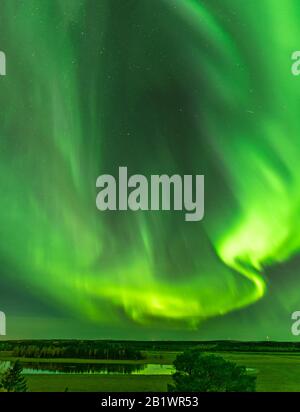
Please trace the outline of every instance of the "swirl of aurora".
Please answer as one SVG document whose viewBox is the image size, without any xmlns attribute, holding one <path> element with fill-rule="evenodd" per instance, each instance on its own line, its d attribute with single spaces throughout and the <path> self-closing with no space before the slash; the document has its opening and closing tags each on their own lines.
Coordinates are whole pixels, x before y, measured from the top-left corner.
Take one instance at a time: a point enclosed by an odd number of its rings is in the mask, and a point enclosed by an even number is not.
<svg viewBox="0 0 300 412">
<path fill-rule="evenodd" d="M 141 324 L 183 325 L 196 328 L 203 320 L 246 307 L 264 297 L 273 276 L 265 276 L 266 268 L 292 258 L 300 250 L 300 152 L 298 118 L 300 90 L 290 72 L 290 52 L 298 47 L 300 6 L 296 0 L 290 0 L 288 9 L 278 0 L 254 0 L 250 2 L 227 0 L 100 0 L 1 0 L 1 48 L 7 54 L 7 76 L 1 78 L 0 163 L 1 196 L 0 200 L 1 254 L 16 270 L 7 275 L 48 302 L 99 324 L 120 321 L 125 317 Z M 130 174 L 205 174 L 205 219 L 201 222 L 185 222 L 179 212 L 98 212 L 95 206 L 97 176 L 106 172 L 116 176 L 119 166 L 127 166 Z M 264 23 L 258 26 L 258 15 Z M 268 43 L 272 53 L 264 48 Z"/>
</svg>

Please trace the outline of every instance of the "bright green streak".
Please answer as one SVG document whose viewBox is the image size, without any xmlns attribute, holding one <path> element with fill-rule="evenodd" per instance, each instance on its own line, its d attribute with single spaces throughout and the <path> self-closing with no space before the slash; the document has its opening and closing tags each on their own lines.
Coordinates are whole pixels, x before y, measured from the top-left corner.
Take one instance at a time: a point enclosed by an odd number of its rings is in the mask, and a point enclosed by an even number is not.
<svg viewBox="0 0 300 412">
<path fill-rule="evenodd" d="M 121 309 L 129 317 L 144 324 L 162 321 L 163 327 L 173 322 L 194 327 L 207 318 L 224 314 L 255 302 L 264 295 L 266 288 L 263 272 L 266 267 L 288 260 L 300 250 L 300 150 L 298 126 L 300 94 L 299 80 L 290 75 L 290 53 L 298 48 L 300 7 L 297 0 L 208 1 L 188 0 L 93 1 L 77 0 L 1 0 L 0 48 L 7 52 L 8 77 L 0 79 L 2 113 L 0 127 L 0 199 L 1 253 L 16 268 L 16 280 L 55 305 L 101 324 L 122 322 Z M 101 214 L 95 208 L 95 182 L 98 175 L 104 173 L 116 174 L 118 166 L 128 166 L 130 173 L 206 174 L 206 215 L 204 223 L 186 223 L 180 214 L 153 213 Z"/>
</svg>

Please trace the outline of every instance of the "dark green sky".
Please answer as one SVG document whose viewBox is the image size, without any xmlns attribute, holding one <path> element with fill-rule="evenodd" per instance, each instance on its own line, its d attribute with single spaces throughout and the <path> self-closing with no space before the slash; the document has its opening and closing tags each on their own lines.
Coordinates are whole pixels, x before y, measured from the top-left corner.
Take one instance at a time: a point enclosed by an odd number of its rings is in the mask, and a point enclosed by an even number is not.
<svg viewBox="0 0 300 412">
<path fill-rule="evenodd" d="M 0 47 L 7 55 L 7 77 L 0 77 L 0 310 L 6 311 L 8 337 L 21 338 L 56 337 L 166 339 L 261 339 L 270 338 L 292 340 L 290 314 L 300 308 L 299 276 L 300 222 L 300 150 L 299 125 L 300 79 L 291 76 L 291 52 L 300 48 L 300 6 L 298 0 L 208 0 L 2 0 L 0 6 Z M 205 174 L 205 219 L 200 222 L 186 222 L 180 212 L 99 212 L 95 206 L 97 176 L 106 173 L 117 175 L 119 166 L 127 166 L 130 174 Z"/>
</svg>

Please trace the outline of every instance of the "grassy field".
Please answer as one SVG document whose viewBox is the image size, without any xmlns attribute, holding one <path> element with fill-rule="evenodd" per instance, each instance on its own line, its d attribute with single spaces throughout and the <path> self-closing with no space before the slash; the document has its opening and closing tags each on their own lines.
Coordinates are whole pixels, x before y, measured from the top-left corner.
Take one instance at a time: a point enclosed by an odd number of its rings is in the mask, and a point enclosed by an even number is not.
<svg viewBox="0 0 300 412">
<path fill-rule="evenodd" d="M 172 379 L 170 376 L 140 375 L 72 375 L 26 375 L 27 382 L 29 390 L 35 392 L 62 392 L 67 387 L 70 392 L 108 392 L 112 391 L 131 392 L 151 392 L 167 391 L 167 383 L 171 383 Z"/>
<path fill-rule="evenodd" d="M 257 391 L 269 391 L 273 392 L 286 391 L 291 391 L 300 392 L 300 355 L 296 354 L 280 354 L 276 353 L 274 354 L 266 353 L 262 354 L 244 353 L 232 353 L 228 354 L 221 354 L 224 358 L 257 370 Z"/>
<path fill-rule="evenodd" d="M 170 376 L 160 375 L 71 375 L 26 375 L 28 386 L 30 391 L 40 391 L 44 392 L 51 391 L 64 391 L 67 387 L 69 391 L 94 391 L 98 392 L 115 391 L 167 391 L 167 383 L 171 383 L 172 379 Z M 257 391 L 300 391 L 300 354 L 278 353 L 234 353 L 220 353 L 224 358 L 253 369 L 257 370 Z M 145 352 L 146 357 L 142 363 L 153 363 L 170 364 L 175 358 L 178 352 Z M 142 362 L 126 361 L 122 362 L 118 361 L 71 359 L 26 359 L 26 361 L 35 362 L 51 362 L 106 363 L 140 363 Z M 1 355 L 0 359 L 5 359 L 9 360 L 12 359 L 7 353 Z"/>
</svg>

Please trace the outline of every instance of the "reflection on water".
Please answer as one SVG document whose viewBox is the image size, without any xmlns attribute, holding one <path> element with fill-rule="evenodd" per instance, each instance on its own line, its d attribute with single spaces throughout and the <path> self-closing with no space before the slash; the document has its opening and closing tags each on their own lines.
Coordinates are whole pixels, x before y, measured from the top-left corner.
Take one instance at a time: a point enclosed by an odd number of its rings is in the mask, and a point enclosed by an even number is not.
<svg viewBox="0 0 300 412">
<path fill-rule="evenodd" d="M 115 364 L 109 363 L 105 364 L 85 363 L 73 363 L 39 362 L 21 362 L 23 369 L 23 374 L 131 374 L 154 375 L 169 375 L 174 373 L 174 367 L 171 365 L 149 364 Z M 4 362 L 0 362 L 0 370 L 4 370 L 10 366 L 9 360 Z"/>
</svg>

